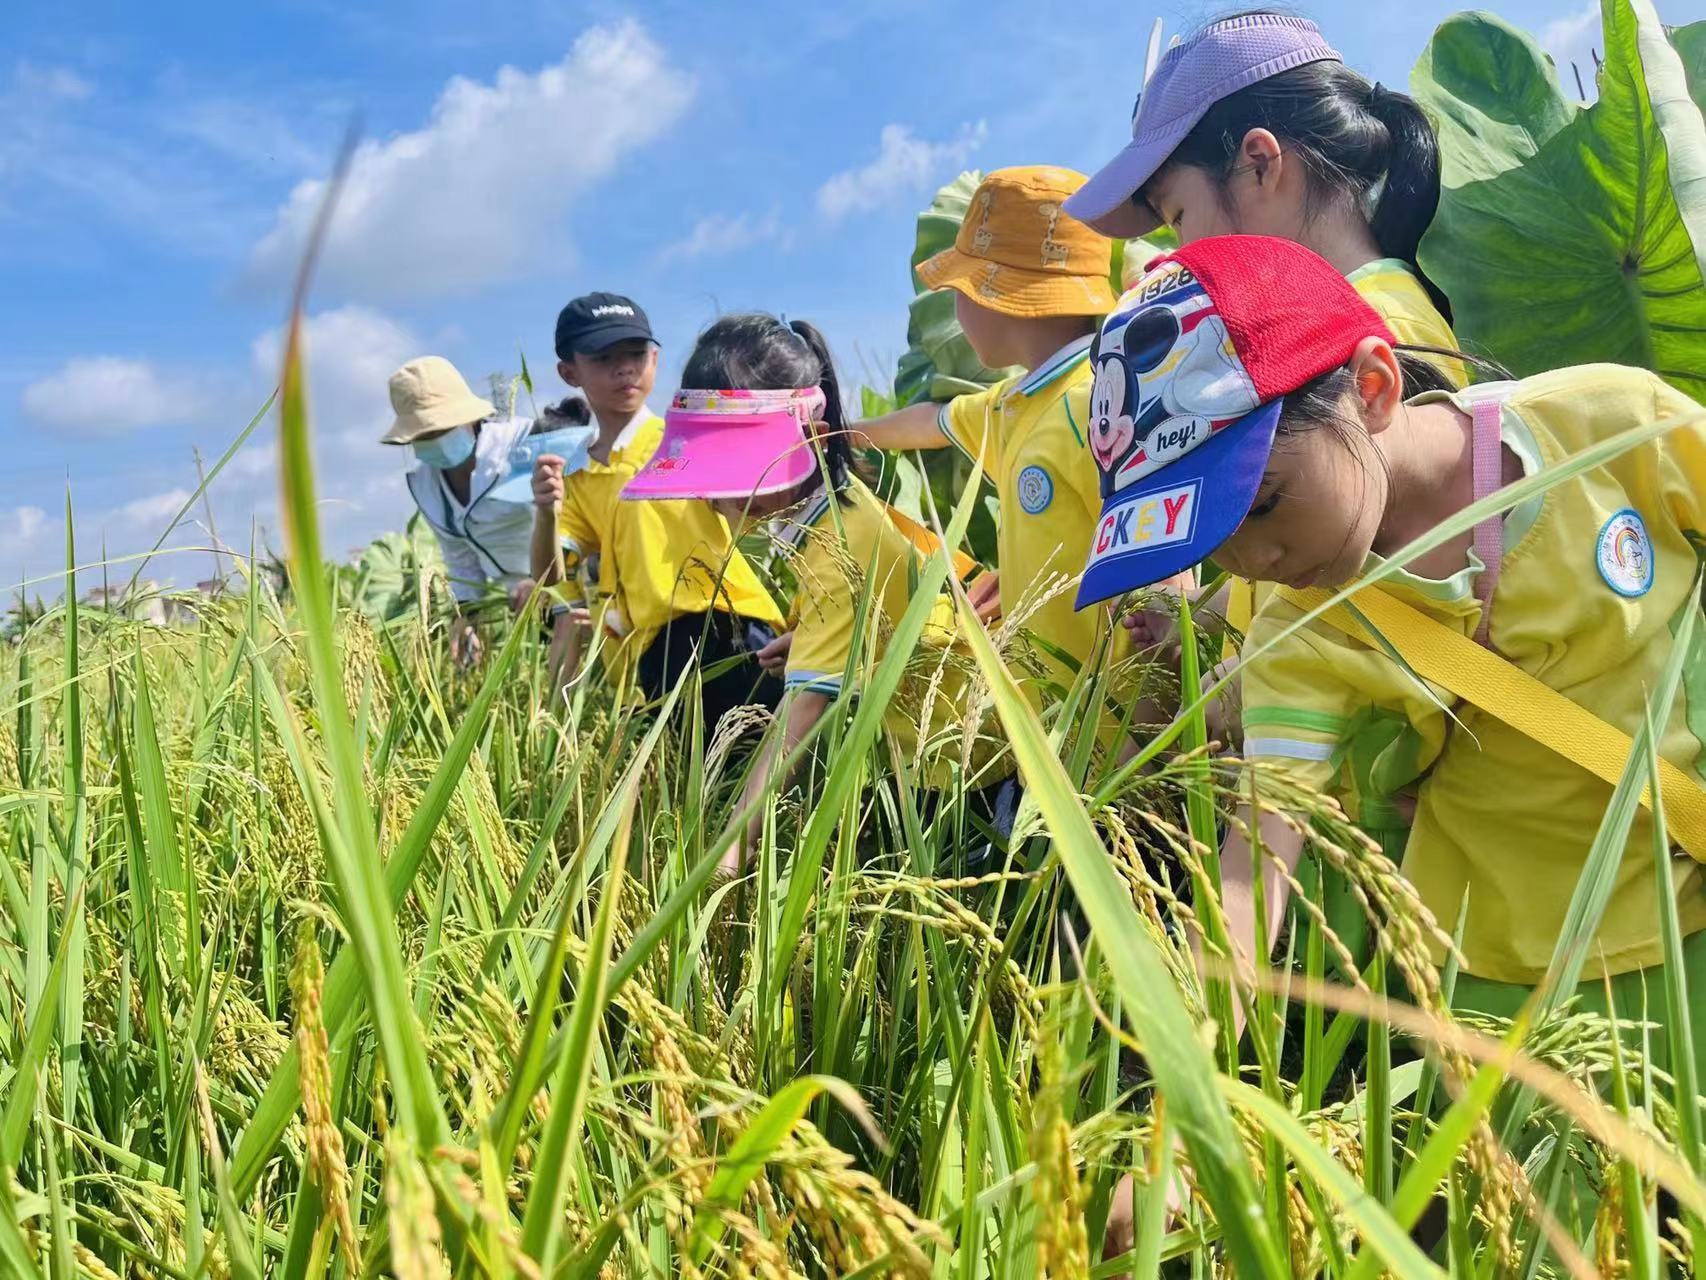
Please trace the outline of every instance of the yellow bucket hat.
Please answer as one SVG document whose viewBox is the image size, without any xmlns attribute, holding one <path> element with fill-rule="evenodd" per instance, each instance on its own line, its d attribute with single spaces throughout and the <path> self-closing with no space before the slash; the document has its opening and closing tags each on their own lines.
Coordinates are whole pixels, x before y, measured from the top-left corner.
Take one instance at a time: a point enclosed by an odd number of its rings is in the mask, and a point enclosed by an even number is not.
<svg viewBox="0 0 1706 1280">
<path fill-rule="evenodd" d="M 474 394 L 455 367 L 442 356 L 425 356 L 406 363 L 393 373 L 389 380 L 389 392 L 395 419 L 381 441 L 387 444 L 407 444 L 420 437 L 481 421 L 495 415 L 494 405 Z"/>
<path fill-rule="evenodd" d="M 1086 182 L 1085 174 L 1055 166 L 1021 166 L 994 171 L 981 182 L 969 205 L 954 245 L 918 265 L 917 273 L 929 289 L 952 288 L 993 311 L 1019 318 L 1107 314 L 1116 303 L 1110 280 L 1112 242 L 1064 212 L 1064 201 Z"/>
</svg>

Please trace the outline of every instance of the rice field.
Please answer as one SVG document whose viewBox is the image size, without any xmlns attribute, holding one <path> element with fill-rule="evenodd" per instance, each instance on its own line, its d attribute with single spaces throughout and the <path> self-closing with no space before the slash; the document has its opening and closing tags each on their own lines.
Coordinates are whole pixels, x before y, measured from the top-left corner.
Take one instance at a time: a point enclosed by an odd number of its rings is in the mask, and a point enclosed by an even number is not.
<svg viewBox="0 0 1706 1280">
<path fill-rule="evenodd" d="M 1620 1025 L 1543 996 L 1518 1026 L 1451 1018 L 1453 922 L 1429 919 L 1395 866 L 1326 799 L 1272 792 L 1313 834 L 1274 965 L 1232 955 L 1218 901 L 1217 842 L 1245 776 L 1206 739 L 1201 672 L 1221 638 L 1186 616 L 1178 719 L 1136 729 L 1145 749 L 1122 768 L 1084 727 L 1173 676 L 1139 664 L 1088 667 L 1069 688 L 1048 686 L 1015 618 L 992 634 L 967 626 L 986 731 L 1006 747 L 931 796 L 882 730 L 882 711 L 903 680 L 930 679 L 916 645 L 947 560 L 933 561 L 859 697 L 841 699 L 819 727 L 801 787 L 764 796 L 765 835 L 750 876 L 727 884 L 712 873 L 749 816 L 738 803 L 762 714 L 706 732 L 690 678 L 658 706 L 619 705 L 597 679 L 552 696 L 536 627 L 497 628 L 483 668 L 453 672 L 444 657 L 445 583 L 426 581 L 412 610 L 380 627 L 354 608 L 348 572 L 325 567 L 317 531 L 305 367 L 293 344 L 278 407 L 292 571 L 282 588 L 257 571 L 181 625 L 161 627 L 76 605 L 90 574 L 70 545 L 64 599 L 0 649 L 0 1218 L 4 1275 L 66 1277 L 551 1277 L 1642 1276 L 1692 1272 L 1706 1242 L 1698 1081 L 1631 1009 Z M 1571 990 L 1653 755 L 1645 744 L 1609 809 L 1555 965 L 1557 990 Z M 1026 782 L 1015 833 L 992 850 L 967 797 L 1007 768 Z M 1130 1238 L 1102 1256 L 1114 1193 L 1128 1173 L 1135 1189 Z M 958 544 L 976 505 L 976 484 L 940 524 Z M 1678 978 L 1664 994 L 1673 1030 L 1695 1003 Z M 1252 1031 L 1233 1043 L 1235 1001 Z"/>
</svg>

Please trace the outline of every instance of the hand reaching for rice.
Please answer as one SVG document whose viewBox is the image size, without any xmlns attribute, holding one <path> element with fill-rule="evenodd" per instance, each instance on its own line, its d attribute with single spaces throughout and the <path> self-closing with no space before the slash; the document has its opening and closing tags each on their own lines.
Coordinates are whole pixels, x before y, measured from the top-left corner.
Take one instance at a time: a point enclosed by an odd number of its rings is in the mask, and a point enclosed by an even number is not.
<svg viewBox="0 0 1706 1280">
<path fill-rule="evenodd" d="M 756 656 L 762 670 L 779 675 L 784 671 L 793 640 L 793 632 L 789 631 L 778 636 L 759 650 Z"/>
<path fill-rule="evenodd" d="M 510 605 L 513 612 L 519 614 L 525 609 L 534 592 L 536 585 L 535 580 L 530 577 L 523 577 L 510 592 Z"/>
<path fill-rule="evenodd" d="M 999 590 L 999 571 L 991 570 L 981 574 L 967 586 L 967 599 L 979 620 L 987 626 L 1002 617 Z"/>
<path fill-rule="evenodd" d="M 1140 608 L 1120 620 L 1130 636 L 1134 648 L 1140 651 L 1160 648 L 1162 657 L 1176 661 L 1179 649 L 1177 599 L 1191 592 L 1193 606 L 1198 603 L 1194 595 L 1195 578 L 1193 573 L 1187 572 L 1156 584 L 1144 593 L 1144 603 L 1153 607 Z"/>
</svg>

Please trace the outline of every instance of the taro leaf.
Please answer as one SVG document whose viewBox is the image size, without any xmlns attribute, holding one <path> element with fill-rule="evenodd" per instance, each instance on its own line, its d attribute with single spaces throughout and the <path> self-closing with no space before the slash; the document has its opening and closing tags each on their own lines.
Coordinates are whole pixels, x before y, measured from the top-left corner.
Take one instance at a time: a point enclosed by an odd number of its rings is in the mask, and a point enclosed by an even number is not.
<svg viewBox="0 0 1706 1280">
<path fill-rule="evenodd" d="M 368 545 L 359 557 L 354 605 L 373 622 L 383 624 L 408 615 L 417 607 L 421 576 L 442 571 L 442 558 L 435 539 L 425 527 L 418 512 L 409 520 L 406 532 L 385 534 Z"/>
<path fill-rule="evenodd" d="M 976 170 L 964 172 L 938 191 L 929 208 L 919 215 L 911 264 L 915 296 L 909 308 L 908 347 L 897 369 L 894 390 L 897 404 L 906 405 L 927 400 L 940 401 L 985 388 L 1017 370 L 988 370 L 979 362 L 957 323 L 953 290 L 931 291 L 925 288 L 915 269 L 921 262 L 953 244 L 969 202 L 983 176 Z"/>
<path fill-rule="evenodd" d="M 1706 113 L 1706 20 L 1675 29 L 1669 33 L 1672 44 L 1682 61 L 1690 95 L 1697 106 Z"/>
<path fill-rule="evenodd" d="M 1663 35 L 1648 0 L 1602 0 L 1604 61 L 1596 103 L 1586 107 L 1565 99 L 1551 64 L 1531 38 L 1488 13 L 1459 14 L 1441 26 L 1412 74 L 1412 89 L 1439 127 L 1443 166 L 1440 208 L 1421 248 L 1421 265 L 1452 299 L 1456 332 L 1467 347 L 1490 354 L 1521 376 L 1571 364 L 1610 361 L 1650 368 L 1696 399 L 1706 398 L 1706 180 L 1706 127 L 1687 99 L 1682 63 Z"/>
<path fill-rule="evenodd" d="M 1135 238 L 1116 244 L 1120 260 L 1116 264 L 1115 274 L 1122 293 L 1134 286 L 1151 260 L 1178 247 L 1177 234 L 1171 227 L 1163 226 L 1145 236 Z"/>
</svg>

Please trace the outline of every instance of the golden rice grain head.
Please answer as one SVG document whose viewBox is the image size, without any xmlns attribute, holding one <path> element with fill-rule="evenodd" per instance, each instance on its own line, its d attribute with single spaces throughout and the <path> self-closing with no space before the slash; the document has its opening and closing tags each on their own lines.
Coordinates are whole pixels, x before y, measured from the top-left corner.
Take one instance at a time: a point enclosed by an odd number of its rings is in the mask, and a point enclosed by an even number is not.
<svg viewBox="0 0 1706 1280">
<path fill-rule="evenodd" d="M 432 1188 L 419 1158 L 400 1129 L 392 1128 L 385 1141 L 384 1193 L 387 1209 L 392 1268 L 397 1280 L 448 1280 L 449 1270 L 440 1245 L 440 1234 Z"/>
</svg>

